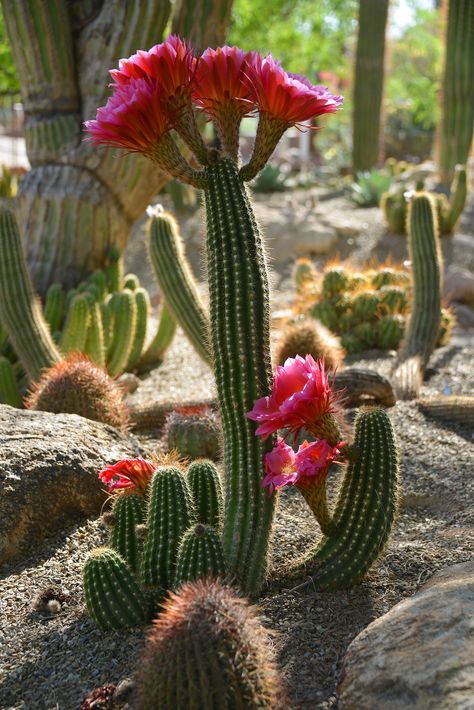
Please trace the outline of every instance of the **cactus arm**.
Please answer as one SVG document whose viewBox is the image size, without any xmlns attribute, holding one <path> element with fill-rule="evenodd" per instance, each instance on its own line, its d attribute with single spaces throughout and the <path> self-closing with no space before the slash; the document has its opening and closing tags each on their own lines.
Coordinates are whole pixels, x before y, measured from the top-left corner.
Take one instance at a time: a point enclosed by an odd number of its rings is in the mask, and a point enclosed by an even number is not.
<svg viewBox="0 0 474 710">
<path fill-rule="evenodd" d="M 244 186 L 233 162 L 226 160 L 207 169 L 209 186 L 206 192 L 208 272 L 211 310 L 211 330 L 215 375 L 224 434 L 225 487 L 226 494 L 223 542 L 227 563 L 231 572 L 238 577 L 243 589 L 248 592 L 257 592 L 265 576 L 267 551 L 273 516 L 274 501 L 262 488 L 263 456 L 273 445 L 272 441 L 263 442 L 255 436 L 255 426 L 245 417 L 255 400 L 269 393 L 271 373 L 269 338 L 269 301 L 266 265 L 261 236 Z"/>
<path fill-rule="evenodd" d="M 60 360 L 60 354 L 53 341 L 38 300 L 35 296 L 24 258 L 19 233 L 13 214 L 2 207 L 0 211 L 0 320 L 18 357 L 30 378 L 34 380 L 40 377 L 42 370 L 51 366 Z"/>
<path fill-rule="evenodd" d="M 176 322 L 165 300 L 162 305 L 159 322 L 156 334 L 141 357 L 138 363 L 138 370 L 141 372 L 158 365 L 162 362 L 165 353 L 173 340 L 177 326 Z"/>
<path fill-rule="evenodd" d="M 139 567 L 141 545 L 136 533 L 136 526 L 144 522 L 145 514 L 145 503 L 143 497 L 133 493 L 131 494 L 119 494 L 114 503 L 112 511 L 115 519 L 114 524 L 111 530 L 109 541 L 110 546 L 120 554 L 130 567 L 133 572 L 137 572 Z"/>
<path fill-rule="evenodd" d="M 4 357 L 0 357 L 0 402 L 16 408 L 22 408 L 22 397 L 17 384 L 14 369 L 10 361 Z"/>
<path fill-rule="evenodd" d="M 124 291 L 113 294 L 111 306 L 114 316 L 113 334 L 108 348 L 107 359 L 107 369 L 111 377 L 115 377 L 121 374 L 124 370 L 128 361 L 132 347 L 136 328 L 136 305 L 133 292 L 129 291 Z"/>
<path fill-rule="evenodd" d="M 105 368 L 105 350 L 104 329 L 102 319 L 101 311 L 99 303 L 94 302 L 90 306 L 90 318 L 84 352 L 85 355 L 102 368 Z"/>
<path fill-rule="evenodd" d="M 63 321 L 65 309 L 65 294 L 61 284 L 54 283 L 48 290 L 45 301 L 44 308 L 44 316 L 49 326 L 52 333 L 60 331 Z"/>
<path fill-rule="evenodd" d="M 209 362 L 211 358 L 208 344 L 209 318 L 202 303 L 195 280 L 185 256 L 183 243 L 178 231 L 178 227 L 173 217 L 169 214 L 164 213 L 152 217 L 150 227 L 149 255 L 152 266 L 169 308 L 176 320 L 181 326 L 196 351 L 204 361 Z"/>
<path fill-rule="evenodd" d="M 175 590 L 185 582 L 224 575 L 226 571 L 223 549 L 219 534 L 212 527 L 203 525 L 199 523 L 185 533 L 180 543 L 177 557 L 174 584 Z"/>
<path fill-rule="evenodd" d="M 150 301 L 148 293 L 144 288 L 137 288 L 133 291 L 136 307 L 136 326 L 132 346 L 126 367 L 128 371 L 132 370 L 140 358 L 146 338 L 150 308 Z"/>
<path fill-rule="evenodd" d="M 194 501 L 196 509 L 198 522 L 212 527 L 219 530 L 222 524 L 223 494 L 219 474 L 216 467 L 212 461 L 194 461 L 189 467 L 187 474 L 187 479 Z"/>
<path fill-rule="evenodd" d="M 84 352 L 86 344 L 88 331 L 90 320 L 90 312 L 91 308 L 89 296 L 79 293 L 71 302 L 67 315 L 66 320 L 59 344 L 61 351 L 66 354 L 77 352 Z"/>
</svg>

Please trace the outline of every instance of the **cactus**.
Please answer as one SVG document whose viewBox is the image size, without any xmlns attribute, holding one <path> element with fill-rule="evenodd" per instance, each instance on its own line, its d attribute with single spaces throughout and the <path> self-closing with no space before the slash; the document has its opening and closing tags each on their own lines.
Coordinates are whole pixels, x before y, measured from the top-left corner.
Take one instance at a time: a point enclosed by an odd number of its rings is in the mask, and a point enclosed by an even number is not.
<svg viewBox="0 0 474 710">
<path fill-rule="evenodd" d="M 120 387 L 100 368 L 80 355 L 73 355 L 59 362 L 51 368 L 44 371 L 42 377 L 34 387 L 26 402 L 26 406 L 32 409 L 57 413 L 70 413 L 75 414 L 110 425 L 122 430 L 126 430 L 128 421 L 128 414 L 122 399 L 122 393 Z"/>
<path fill-rule="evenodd" d="M 347 288 L 349 283 L 349 275 L 343 267 L 332 267 L 325 271 L 322 283 L 322 293 L 325 298 L 339 297 Z"/>
<path fill-rule="evenodd" d="M 408 300 L 406 292 L 406 289 L 399 286 L 392 285 L 388 286 L 382 286 L 380 289 L 380 305 L 386 305 L 389 313 L 391 312 L 404 313 L 408 306 Z M 380 310 L 384 310 L 382 307 Z"/>
<path fill-rule="evenodd" d="M 318 589 L 346 587 L 360 580 L 383 550 L 392 528 L 397 508 L 399 469 L 397 448 L 391 423 L 385 411 L 380 409 L 368 409 L 359 411 L 355 423 L 355 433 L 352 454 L 329 526 L 329 530 L 318 545 L 292 570 L 293 577 L 311 571 L 311 583 Z"/>
<path fill-rule="evenodd" d="M 379 319 L 376 324 L 376 341 L 383 349 L 396 350 L 405 332 L 405 321 L 403 317 L 395 314 L 396 315 L 386 315 Z"/>
<path fill-rule="evenodd" d="M 388 191 L 383 194 L 381 201 L 381 209 L 384 214 L 387 225 L 390 231 L 397 234 L 401 234 L 405 232 L 406 211 L 406 203 L 404 195 L 406 189 L 402 188 L 393 192 Z"/>
<path fill-rule="evenodd" d="M 452 233 L 463 211 L 466 201 L 468 192 L 467 183 L 467 173 L 466 166 L 461 165 L 457 165 L 454 174 L 453 182 L 451 186 L 450 200 L 446 209 L 442 211 L 440 216 L 441 226 L 442 233 Z"/>
<path fill-rule="evenodd" d="M 66 297 L 61 284 L 55 283 L 50 286 L 47 293 L 44 306 L 44 316 L 52 333 L 60 331 L 63 321 L 65 313 L 65 301 Z"/>
<path fill-rule="evenodd" d="M 86 561 L 84 569 L 84 586 L 87 608 L 91 616 L 101 629 L 105 630 L 119 629 L 141 625 L 145 622 L 145 598 L 143 593 L 125 561 L 116 551 L 106 548 L 98 548 L 91 553 Z"/>
<path fill-rule="evenodd" d="M 436 209 L 432 198 L 425 193 L 416 193 L 409 206 L 408 220 L 409 230 L 409 251 L 412 264 L 414 297 L 412 309 L 398 357 L 398 363 L 394 375 L 395 387 L 400 397 L 404 399 L 416 397 L 425 367 L 436 344 L 441 321 L 442 265 L 442 256 L 439 243 L 438 222 Z"/>
<path fill-rule="evenodd" d="M 115 377 L 121 374 L 125 370 L 133 345 L 136 330 L 137 318 L 137 308 L 135 298 L 133 292 L 128 290 L 124 290 L 113 295 L 109 306 L 113 314 L 113 330 L 107 353 L 107 369 L 111 377 Z"/>
<path fill-rule="evenodd" d="M 181 326 L 196 351 L 205 362 L 210 362 L 211 358 L 208 344 L 209 318 L 202 303 L 196 283 L 185 257 L 183 244 L 178 230 L 178 226 L 171 214 L 161 211 L 157 211 L 152 214 L 150 225 L 149 255 L 152 266 L 169 308 L 175 319 Z"/>
<path fill-rule="evenodd" d="M 441 308 L 441 320 L 440 329 L 438 333 L 436 345 L 438 347 L 445 345 L 450 341 L 451 335 L 453 329 L 456 324 L 456 317 L 454 312 L 449 308 Z"/>
<path fill-rule="evenodd" d="M 97 364 L 100 368 L 105 368 L 106 354 L 104 332 L 100 303 L 93 302 L 90 306 L 89 311 L 89 323 L 85 345 L 83 349 L 83 354 Z"/>
<path fill-rule="evenodd" d="M 380 147 L 379 143 L 384 75 L 385 31 L 387 19 L 389 0 L 360 0 L 359 7 L 359 25 L 356 58 L 354 86 L 353 135 L 353 165 L 355 173 L 370 170 L 379 163 L 379 155 Z"/>
<path fill-rule="evenodd" d="M 311 260 L 307 258 L 298 258 L 295 264 L 293 275 L 296 290 L 298 294 L 304 294 L 307 287 L 308 286 L 314 285 L 317 277 L 317 273 Z"/>
<path fill-rule="evenodd" d="M 375 291 L 367 290 L 357 294 L 353 297 L 351 306 L 355 316 L 360 319 L 365 320 L 371 319 L 377 315 L 379 309 L 380 301 L 379 294 Z"/>
<path fill-rule="evenodd" d="M 162 402 L 154 402 L 150 404 L 140 405 L 130 408 L 130 417 L 132 429 L 139 431 L 156 430 L 161 428 L 165 423 L 167 416 L 177 408 L 192 409 L 198 408 L 215 407 L 217 403 L 213 400 L 210 399 L 206 400 L 193 400 L 178 403 L 166 401 Z"/>
<path fill-rule="evenodd" d="M 129 371 L 133 369 L 139 360 L 141 355 L 146 338 L 150 308 L 150 301 L 148 293 L 144 288 L 136 287 L 133 291 L 136 309 L 136 325 L 132 345 L 128 359 L 127 364 L 125 369 Z"/>
<path fill-rule="evenodd" d="M 61 351 L 66 354 L 77 352 L 84 352 L 86 345 L 88 331 L 90 319 L 90 298 L 84 293 L 80 293 L 75 296 L 70 304 L 65 323 L 59 343 Z"/>
<path fill-rule="evenodd" d="M 145 502 L 143 496 L 133 493 L 126 492 L 116 496 L 112 509 L 113 523 L 109 539 L 109 545 L 120 554 L 127 563 L 133 572 L 137 572 L 139 567 L 141 547 L 140 541 L 136 531 L 136 525 L 143 524 L 145 517 Z"/>
<path fill-rule="evenodd" d="M 35 296 L 26 265 L 17 226 L 13 214 L 8 210 L 0 207 L 0 322 L 8 335 L 10 342 L 28 375 L 33 380 L 39 377 L 42 371 L 60 360 L 60 354 L 53 341 L 38 300 Z"/>
<path fill-rule="evenodd" d="M 328 330 L 322 323 L 314 319 L 302 319 L 286 326 L 282 333 L 278 343 L 275 361 L 279 365 L 283 365 L 287 358 L 294 357 L 299 354 L 303 356 L 310 353 L 315 359 L 324 358 L 327 368 L 334 369 L 341 367 L 344 354 L 339 338 Z"/>
<path fill-rule="evenodd" d="M 192 408 L 180 407 L 168 415 L 165 425 L 164 437 L 169 451 L 176 450 L 182 457 L 195 459 L 200 458 L 210 458 L 215 460 L 219 458 L 220 452 L 221 427 L 219 417 L 208 408 Z"/>
<path fill-rule="evenodd" d="M 174 585 L 175 589 L 179 588 L 182 584 L 200 579 L 206 579 L 225 575 L 226 567 L 220 537 L 216 530 L 209 526 L 198 523 L 187 531 L 181 540 L 177 557 Z"/>
<path fill-rule="evenodd" d="M 188 468 L 187 477 L 187 481 L 193 497 L 196 511 L 196 517 L 198 522 L 216 529 L 220 529 L 222 524 L 223 500 L 223 493 L 219 474 L 216 467 L 211 461 L 202 460 L 193 462 Z"/>
<path fill-rule="evenodd" d="M 158 469 L 153 476 L 150 487 L 147 516 L 148 535 L 143 548 L 142 579 L 146 589 L 157 592 L 168 589 L 172 586 L 174 578 L 174 571 L 179 544 L 183 533 L 194 523 L 195 513 L 191 493 L 182 472 L 177 467 L 164 467 Z"/>
<path fill-rule="evenodd" d="M 466 426 L 472 429 L 474 426 L 474 396 L 464 395 L 454 395 L 450 396 L 442 396 L 430 398 L 418 399 L 417 405 L 421 412 L 427 416 L 444 421 L 458 423 Z"/>
<path fill-rule="evenodd" d="M 472 143 L 474 119 L 474 75 L 472 71 L 474 64 L 474 3 L 470 0 L 449 0 L 446 38 L 445 61 L 442 95 L 442 116 L 439 140 L 439 163 L 442 182 L 449 184 L 456 164 L 466 164 Z"/>
<path fill-rule="evenodd" d="M 142 372 L 161 363 L 165 353 L 173 340 L 176 329 L 176 322 L 170 310 L 165 302 L 163 302 L 157 331 L 153 339 L 149 344 L 145 351 L 141 356 L 137 366 L 138 371 Z"/>
<path fill-rule="evenodd" d="M 18 388 L 13 367 L 10 361 L 4 357 L 0 357 L 0 402 L 16 408 L 22 408 L 22 397 Z"/>
<path fill-rule="evenodd" d="M 99 298 L 97 299 L 100 301 L 104 301 L 107 294 L 107 281 L 106 276 L 104 271 L 100 270 L 97 270 L 88 276 L 88 282 L 95 285 L 97 289 Z"/>
<path fill-rule="evenodd" d="M 124 270 L 123 259 L 119 250 L 115 245 L 109 249 L 107 257 L 107 263 L 105 269 L 105 273 L 108 290 L 111 293 L 117 292 L 121 290 L 124 276 Z"/>
<path fill-rule="evenodd" d="M 280 675 L 276 667 L 274 647 L 254 608 L 235 594 L 233 590 L 217 581 L 199 582 L 186 584 L 164 602 L 162 614 L 155 620 L 148 637 L 144 656 L 140 664 L 137 679 L 137 695 L 136 710 L 148 710 L 159 707 L 168 710 L 217 710 L 221 708 L 259 708 L 263 710 L 281 710 L 287 706 L 280 684 Z"/>
<path fill-rule="evenodd" d="M 344 405 L 348 407 L 360 405 L 366 397 L 374 400 L 379 404 L 389 407 L 394 406 L 396 401 L 391 383 L 387 378 L 374 371 L 360 368 L 347 368 L 337 374 L 336 385 L 336 390 L 343 390 L 344 400 Z"/>
<path fill-rule="evenodd" d="M 128 290 L 134 291 L 140 287 L 140 282 L 137 276 L 133 273 L 129 273 L 124 276 L 123 281 L 123 288 Z"/>
<path fill-rule="evenodd" d="M 245 416 L 256 399 L 267 394 L 270 388 L 269 307 L 266 267 L 261 238 L 246 191 L 234 163 L 226 159 L 207 169 L 208 187 L 205 191 L 207 219 L 207 245 L 211 314 L 211 330 L 215 375 L 224 435 L 225 488 L 226 496 L 223 542 L 226 559 L 231 573 L 237 576 L 243 589 L 248 592 L 256 592 L 262 583 L 266 569 L 267 548 L 273 517 L 274 502 L 261 487 L 262 460 L 264 453 L 273 447 L 272 437 L 263 443 L 254 435 L 255 427 Z"/>
</svg>

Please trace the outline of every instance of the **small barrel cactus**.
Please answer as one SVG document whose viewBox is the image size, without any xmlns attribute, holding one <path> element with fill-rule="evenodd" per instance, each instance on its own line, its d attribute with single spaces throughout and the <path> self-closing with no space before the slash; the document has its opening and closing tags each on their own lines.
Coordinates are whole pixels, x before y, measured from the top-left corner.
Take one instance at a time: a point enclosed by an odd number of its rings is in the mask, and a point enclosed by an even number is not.
<svg viewBox="0 0 474 710">
<path fill-rule="evenodd" d="M 280 710 L 285 707 L 272 645 L 267 632 L 251 606 L 230 588 L 217 581 L 200 582 L 184 584 L 177 593 L 172 593 L 163 606 L 163 611 L 155 621 L 148 637 L 146 649 L 138 671 L 136 710 L 217 710 L 221 708 L 254 708 Z"/>
<path fill-rule="evenodd" d="M 331 369 L 339 368 L 343 362 L 344 353 L 339 338 L 335 335 L 319 321 L 315 319 L 302 319 L 286 326 L 283 331 L 277 347 L 276 364 L 281 365 L 291 356 L 311 354 L 315 359 L 324 358 L 326 365 Z"/>
<path fill-rule="evenodd" d="M 181 456 L 194 459 L 199 458 L 209 458 L 215 460 L 219 459 L 220 453 L 221 428 L 218 415 L 206 407 L 181 407 L 168 414 L 163 435 L 169 451 L 176 450 Z"/>
<path fill-rule="evenodd" d="M 211 527 L 198 523 L 187 531 L 181 539 L 176 562 L 175 581 L 174 588 L 179 588 L 183 583 L 207 577 L 218 577 L 226 574 L 226 566 L 220 537 L 217 531 Z"/>
<path fill-rule="evenodd" d="M 212 461 L 202 460 L 191 462 L 188 469 L 187 476 L 187 481 L 193 496 L 198 522 L 219 529 L 222 523 L 223 499 L 223 493 L 219 474 L 217 469 Z"/>
</svg>

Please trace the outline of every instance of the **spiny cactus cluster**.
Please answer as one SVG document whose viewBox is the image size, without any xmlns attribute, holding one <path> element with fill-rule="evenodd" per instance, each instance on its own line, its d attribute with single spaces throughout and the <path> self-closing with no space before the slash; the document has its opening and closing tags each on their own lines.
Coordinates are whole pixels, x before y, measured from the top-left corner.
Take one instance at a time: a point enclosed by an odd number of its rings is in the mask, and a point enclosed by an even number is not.
<svg viewBox="0 0 474 710">
<path fill-rule="evenodd" d="M 203 577 L 216 577 L 227 573 L 219 530 L 222 524 L 222 493 L 219 475 L 213 463 L 205 460 L 193 463 L 186 475 L 178 465 L 155 465 L 142 460 L 128 460 L 106 468 L 101 474 L 102 480 L 107 481 L 111 490 L 125 488 L 116 495 L 108 521 L 111 526 L 108 548 L 101 548 L 93 552 L 86 562 L 84 570 L 84 584 L 87 607 L 92 617 L 103 630 L 139 625 L 149 618 L 159 601 L 169 589 L 175 589 L 185 582 Z"/>
<path fill-rule="evenodd" d="M 356 271 L 349 265 L 340 264 L 327 267 L 321 279 L 305 280 L 304 289 L 299 290 L 296 307 L 299 312 L 319 321 L 331 331 L 339 336 L 342 347 L 349 353 L 356 353 L 372 348 L 396 350 L 403 339 L 411 307 L 412 291 L 410 274 L 404 269 L 388 265 Z M 438 344 L 447 343 L 454 321 L 454 317 L 449 309 L 442 309 L 442 320 L 437 339 Z M 306 354 L 300 350 L 298 354 Z"/>
<path fill-rule="evenodd" d="M 275 359 L 276 365 L 283 365 L 287 358 L 292 358 L 298 355 L 310 354 L 316 359 L 323 358 L 328 368 L 337 370 L 343 364 L 344 352 L 339 338 L 335 335 L 319 321 L 315 319 L 301 317 L 293 320 L 285 325 L 278 341 Z"/>
<path fill-rule="evenodd" d="M 163 436 L 169 451 L 176 450 L 182 457 L 194 459 L 201 458 L 218 459 L 220 455 L 222 431 L 219 416 L 208 407 L 179 407 L 170 413 L 166 419 Z"/>
<path fill-rule="evenodd" d="M 443 193 L 430 193 L 437 210 L 440 234 L 447 235 L 453 232 L 465 206 L 468 192 L 467 175 L 466 167 L 462 165 L 457 165 L 454 174 L 449 199 Z M 381 202 L 381 206 L 389 231 L 396 233 L 407 233 L 407 221 L 408 205 L 410 194 L 407 185 L 397 183 L 392 189 L 384 193 Z M 414 187 L 416 192 L 420 192 L 424 190 L 423 181 Z"/>
<path fill-rule="evenodd" d="M 137 671 L 135 710 L 149 710 L 156 708 L 171 710 L 217 710 L 221 708 L 259 708 L 263 710 L 281 710 L 288 706 L 284 698 L 276 663 L 274 648 L 268 633 L 253 608 L 230 588 L 217 581 L 186 583 L 177 593 L 172 593 L 163 605 L 163 610 L 154 623 L 148 636 L 145 652 Z"/>
</svg>

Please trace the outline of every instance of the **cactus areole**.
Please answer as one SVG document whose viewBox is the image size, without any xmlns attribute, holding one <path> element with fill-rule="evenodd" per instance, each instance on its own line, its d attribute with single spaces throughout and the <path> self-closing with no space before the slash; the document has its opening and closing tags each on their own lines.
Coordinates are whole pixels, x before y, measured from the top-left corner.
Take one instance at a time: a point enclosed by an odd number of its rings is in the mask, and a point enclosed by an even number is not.
<svg viewBox="0 0 474 710">
<path fill-rule="evenodd" d="M 342 104 L 342 97 L 331 95 L 325 87 L 311 85 L 306 78 L 288 74 L 272 57 L 227 46 L 206 50 L 198 59 L 189 45 L 177 36 L 171 36 L 165 42 L 120 61 L 118 69 L 111 71 L 113 92 L 105 107 L 99 108 L 96 119 L 86 122 L 88 140 L 144 154 L 174 178 L 204 190 L 207 222 L 207 251 L 210 298 L 210 341 L 224 433 L 225 509 L 223 544 L 227 565 L 246 593 L 257 592 L 264 578 L 274 502 L 262 488 L 264 454 L 272 448 L 272 440 L 263 441 L 255 436 L 255 425 L 245 417 L 255 401 L 269 393 L 271 382 L 269 339 L 269 293 L 264 248 L 245 184 L 263 168 L 286 129 L 322 114 L 335 112 Z M 240 167 L 238 149 L 239 125 L 242 118 L 259 112 L 259 120 L 253 153 L 248 164 Z M 198 129 L 196 114 L 199 110 L 215 123 L 222 147 L 217 151 L 206 146 Z M 174 130 L 187 145 L 201 167 L 192 166 L 179 150 L 173 136 Z"/>
</svg>

